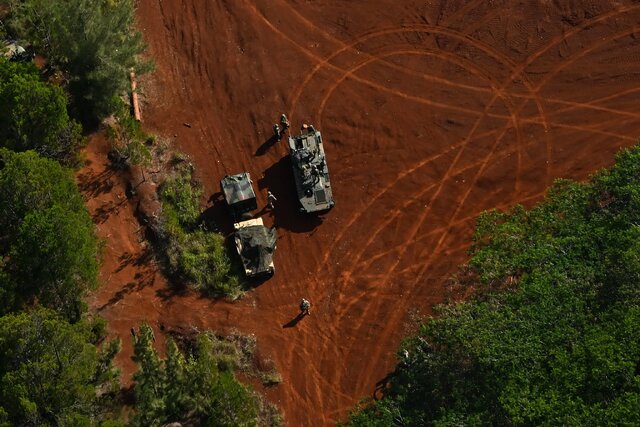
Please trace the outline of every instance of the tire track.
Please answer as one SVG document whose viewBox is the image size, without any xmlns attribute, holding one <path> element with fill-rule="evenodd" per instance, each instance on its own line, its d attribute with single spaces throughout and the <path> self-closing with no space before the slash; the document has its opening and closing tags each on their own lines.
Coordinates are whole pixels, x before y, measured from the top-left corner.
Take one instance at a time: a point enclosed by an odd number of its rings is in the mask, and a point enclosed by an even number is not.
<svg viewBox="0 0 640 427">
<path fill-rule="evenodd" d="M 524 72 L 527 67 L 555 44 L 561 42 L 570 36 L 577 33 L 579 31 L 575 31 L 555 39 L 538 52 L 530 56 L 523 64 L 518 67 L 520 73 Z M 483 171 L 491 156 L 491 152 L 485 159 L 484 164 L 474 178 L 466 194 L 462 201 L 458 206 L 452 218 L 455 218 L 459 211 L 459 210 L 466 200 L 471 190 L 477 181 L 481 171 Z M 400 319 L 401 315 L 396 312 L 392 314 L 392 319 L 383 330 L 381 337 L 383 341 L 387 340 L 390 333 L 391 333 L 389 325 L 395 325 Z M 436 248 L 425 264 L 417 278 L 421 279 L 427 268 L 431 266 L 431 261 L 447 234 L 443 232 L 443 235 L 440 239 Z M 391 275 L 406 252 L 405 248 L 401 253 L 398 259 L 388 271 L 388 273 L 382 283 L 387 283 Z M 373 354 L 363 372 L 369 371 L 371 369 L 371 365 L 379 358 L 381 349 L 376 349 Z M 622 10 L 617 10 L 606 14 L 606 17 L 600 16 L 593 19 L 597 22 L 623 12 Z M 554 70 L 555 74 L 564 67 L 566 67 L 565 62 L 564 62 Z M 423 215 L 418 222 L 421 224 L 425 221 L 427 215 L 430 209 L 427 209 L 427 214 Z M 446 173 L 441 182 L 442 184 L 450 177 Z M 550 79 L 552 76 L 551 74 L 544 79 L 542 84 Z M 591 48 L 587 49 L 587 52 L 594 50 L 596 48 L 592 46 Z M 613 37 L 608 37 L 605 42 L 610 42 Z M 627 30 L 620 33 L 628 34 L 631 32 Z M 439 194 L 438 190 L 433 199 L 436 199 Z M 634 6 L 626 9 L 631 9 L 640 7 L 640 6 Z M 512 75 L 509 80 L 511 80 L 517 76 Z M 492 151 L 496 148 L 497 144 L 494 144 Z M 414 232 L 414 237 L 417 230 L 420 228 L 416 228 Z M 413 288 L 417 282 L 415 282 L 411 287 Z M 439 187 L 439 191 L 442 188 L 443 184 Z M 402 297 L 401 300 L 407 299 L 406 297 Z M 633 32 L 637 31 L 635 26 Z M 457 159 L 453 161 L 455 165 Z M 521 107 L 526 104 L 524 102 Z M 547 166 L 547 172 L 549 169 Z"/>
</svg>

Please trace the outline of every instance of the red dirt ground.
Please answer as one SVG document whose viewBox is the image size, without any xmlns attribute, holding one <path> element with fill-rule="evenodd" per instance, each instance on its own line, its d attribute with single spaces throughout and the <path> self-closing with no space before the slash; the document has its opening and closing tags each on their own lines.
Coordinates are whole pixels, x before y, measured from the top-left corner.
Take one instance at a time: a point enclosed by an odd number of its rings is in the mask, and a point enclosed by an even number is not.
<svg viewBox="0 0 640 427">
<path fill-rule="evenodd" d="M 108 319 L 111 333 L 124 338 L 125 347 L 118 359 L 126 374 L 131 372 L 129 328 L 146 319 L 159 331 L 160 326 L 194 326 L 224 332 L 233 329 L 257 335 L 259 351 L 274 360 L 284 380 L 281 385 L 266 391 L 269 398 L 280 405 L 290 426 L 329 425 L 344 417 L 360 397 L 371 396 L 377 384 L 394 365 L 394 352 L 410 324 L 410 312 L 429 313 L 432 305 L 442 301 L 447 279 L 465 259 L 476 216 L 483 210 L 538 200 L 555 177 L 585 179 L 594 170 L 612 164 L 614 152 L 633 144 L 640 132 L 640 86 L 640 4 L 629 1 L 586 0 L 494 1 L 444 1 L 378 0 L 370 2 L 281 0 L 139 0 L 138 20 L 158 69 L 144 85 L 146 104 L 142 115 L 149 130 L 174 138 L 177 146 L 191 156 L 209 195 L 218 191 L 219 180 L 227 173 L 251 171 L 263 204 L 268 188 L 279 198 L 274 214 L 263 217 L 278 227 L 277 273 L 238 303 L 216 302 L 193 295 L 172 295 L 145 255 L 129 205 L 118 206 L 119 178 L 105 175 L 105 145 L 100 140 L 89 147 L 89 166 L 80 176 L 101 234 L 108 238 L 102 277 L 104 285 L 92 298 L 91 305 Z M 295 129 L 304 121 L 322 130 L 337 206 L 319 219 L 297 214 L 285 143 L 269 144 L 271 129 L 282 111 L 288 114 Z M 313 303 L 312 314 L 291 328 L 283 328 L 297 313 L 297 303 L 303 295 Z M 215 215 L 224 216 L 219 205 L 212 206 Z"/>
</svg>

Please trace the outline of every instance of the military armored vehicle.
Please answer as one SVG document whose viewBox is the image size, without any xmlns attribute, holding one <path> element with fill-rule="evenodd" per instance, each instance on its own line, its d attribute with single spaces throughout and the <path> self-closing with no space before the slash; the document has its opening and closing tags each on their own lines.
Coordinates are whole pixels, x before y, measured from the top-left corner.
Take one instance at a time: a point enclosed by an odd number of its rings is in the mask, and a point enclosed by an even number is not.
<svg viewBox="0 0 640 427">
<path fill-rule="evenodd" d="M 276 248 L 277 235 L 274 229 L 265 227 L 261 218 L 252 218 L 251 211 L 257 208 L 256 196 L 252 186 L 250 174 L 246 173 L 225 176 L 221 181 L 222 192 L 234 218 L 234 242 L 238 253 L 241 259 L 246 275 L 250 277 L 274 273 L 273 253 Z"/>
<path fill-rule="evenodd" d="M 332 191 L 321 134 L 311 126 L 304 125 L 299 136 L 289 136 L 288 140 L 297 194 L 300 204 L 300 211 L 310 213 L 331 209 L 335 203 L 333 198 Z"/>
</svg>

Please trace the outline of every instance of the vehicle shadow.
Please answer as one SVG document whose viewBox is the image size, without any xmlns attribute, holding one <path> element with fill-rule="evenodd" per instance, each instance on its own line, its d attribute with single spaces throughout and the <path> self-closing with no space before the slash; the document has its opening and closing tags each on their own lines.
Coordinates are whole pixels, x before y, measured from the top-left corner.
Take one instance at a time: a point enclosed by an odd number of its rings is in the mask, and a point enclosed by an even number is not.
<svg viewBox="0 0 640 427">
<path fill-rule="evenodd" d="M 270 190 L 277 198 L 272 213 L 274 217 L 274 227 L 281 228 L 296 233 L 310 232 L 316 228 L 322 223 L 322 219 L 319 215 L 313 214 L 306 214 L 299 211 L 299 203 L 297 197 L 290 156 L 287 155 L 265 170 L 263 177 L 257 181 L 257 185 L 260 190 Z"/>
</svg>

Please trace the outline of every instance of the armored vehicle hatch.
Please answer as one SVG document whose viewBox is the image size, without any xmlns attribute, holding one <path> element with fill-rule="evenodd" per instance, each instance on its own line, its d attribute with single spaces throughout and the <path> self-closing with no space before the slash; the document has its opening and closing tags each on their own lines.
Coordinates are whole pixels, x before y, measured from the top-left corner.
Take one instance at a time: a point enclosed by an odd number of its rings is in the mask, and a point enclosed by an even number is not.
<svg viewBox="0 0 640 427">
<path fill-rule="evenodd" d="M 275 229 L 270 229 L 264 226 L 261 218 L 257 218 L 244 221 L 234 224 L 235 231 L 234 238 L 235 244 L 239 255 L 242 261 L 245 273 L 249 277 L 266 274 L 272 274 L 276 271 L 273 261 L 273 252 L 275 251 L 277 238 Z"/>
<path fill-rule="evenodd" d="M 290 136 L 288 140 L 297 194 L 300 204 L 300 210 L 308 213 L 326 210 L 334 207 L 334 202 L 327 164 L 322 140 L 321 133 L 311 127 L 304 128 L 300 136 Z"/>
<path fill-rule="evenodd" d="M 257 209 L 256 195 L 253 189 L 249 173 L 245 172 L 238 174 L 225 176 L 221 181 L 221 189 L 224 195 L 226 201 L 233 215 L 235 221 L 245 213 Z"/>
</svg>

